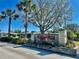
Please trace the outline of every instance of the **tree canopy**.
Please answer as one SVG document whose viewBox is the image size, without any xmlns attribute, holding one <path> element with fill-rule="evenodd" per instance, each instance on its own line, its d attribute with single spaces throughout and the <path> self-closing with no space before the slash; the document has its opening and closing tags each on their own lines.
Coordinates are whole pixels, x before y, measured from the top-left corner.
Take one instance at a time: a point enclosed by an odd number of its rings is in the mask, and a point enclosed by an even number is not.
<svg viewBox="0 0 79 59">
<path fill-rule="evenodd" d="M 71 7 L 69 5 L 69 1 L 67 0 L 33 0 L 36 2 L 34 8 L 32 10 L 31 14 L 29 18 L 29 22 L 33 24 L 35 26 L 39 28 L 41 33 L 43 34 L 44 33 L 54 26 L 54 25 L 59 24 L 57 25 L 62 26 L 63 24 L 67 24 L 65 22 L 71 19 Z"/>
</svg>

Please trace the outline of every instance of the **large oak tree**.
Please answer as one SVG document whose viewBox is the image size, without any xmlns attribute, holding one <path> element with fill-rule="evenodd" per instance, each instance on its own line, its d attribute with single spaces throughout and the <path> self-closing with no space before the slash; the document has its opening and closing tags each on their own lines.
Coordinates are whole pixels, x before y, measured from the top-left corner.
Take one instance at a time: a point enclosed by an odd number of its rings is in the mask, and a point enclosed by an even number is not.
<svg viewBox="0 0 79 59">
<path fill-rule="evenodd" d="M 43 34 L 51 28 L 56 24 L 60 25 L 61 27 L 63 23 L 66 27 L 66 21 L 70 20 L 71 16 L 71 7 L 69 5 L 69 0 L 34 0 L 35 4 L 34 2 L 35 6 L 33 6 L 32 12 L 29 18 L 29 22 L 33 24 L 35 26 L 39 28 L 41 33 Z"/>
</svg>

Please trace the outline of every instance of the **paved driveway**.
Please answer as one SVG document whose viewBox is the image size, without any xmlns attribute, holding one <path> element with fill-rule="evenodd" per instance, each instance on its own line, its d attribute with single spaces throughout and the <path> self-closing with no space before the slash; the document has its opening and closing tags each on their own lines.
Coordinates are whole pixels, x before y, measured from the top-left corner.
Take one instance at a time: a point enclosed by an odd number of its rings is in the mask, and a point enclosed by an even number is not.
<svg viewBox="0 0 79 59">
<path fill-rule="evenodd" d="M 53 53 L 52 51 L 52 53 L 48 51 L 38 49 L 29 47 L 19 46 L 15 47 L 17 46 L 13 44 L 1 43 L 0 44 L 0 59 L 78 59 L 78 57 L 74 58 L 63 55 Z"/>
</svg>

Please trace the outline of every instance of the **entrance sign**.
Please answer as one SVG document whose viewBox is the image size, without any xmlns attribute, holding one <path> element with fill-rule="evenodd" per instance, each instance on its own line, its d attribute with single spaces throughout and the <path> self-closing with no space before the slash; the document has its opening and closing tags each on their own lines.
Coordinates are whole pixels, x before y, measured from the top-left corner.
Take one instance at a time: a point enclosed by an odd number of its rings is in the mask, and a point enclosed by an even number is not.
<svg viewBox="0 0 79 59">
<path fill-rule="evenodd" d="M 65 29 L 64 31 L 60 31 L 59 33 L 45 34 L 32 34 L 31 36 L 31 40 L 32 42 L 37 41 L 39 43 L 41 41 L 46 41 L 50 43 L 54 43 L 53 42 L 58 44 L 59 45 L 65 45 L 67 42 L 67 31 Z"/>
<path fill-rule="evenodd" d="M 50 43 L 55 43 L 53 42 L 57 43 L 59 38 L 59 35 L 55 33 L 56 34 L 35 34 L 34 38 L 36 42 L 37 40 L 38 44 L 39 42 L 44 41 Z"/>
</svg>

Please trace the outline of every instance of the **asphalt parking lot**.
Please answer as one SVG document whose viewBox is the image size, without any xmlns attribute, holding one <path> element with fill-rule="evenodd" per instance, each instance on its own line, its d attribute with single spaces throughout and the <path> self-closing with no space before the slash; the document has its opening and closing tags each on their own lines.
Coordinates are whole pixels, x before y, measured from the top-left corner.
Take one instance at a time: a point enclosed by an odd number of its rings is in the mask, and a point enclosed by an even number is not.
<svg viewBox="0 0 79 59">
<path fill-rule="evenodd" d="M 0 43 L 0 59 L 79 59 L 79 53 L 78 55 L 79 51 L 78 53 L 79 50 L 77 50 L 77 56 L 75 57 L 68 56 L 61 54 L 59 54 L 47 51 L 35 48 L 27 47 L 21 46 L 17 46 L 13 44 L 4 43 Z"/>
</svg>

